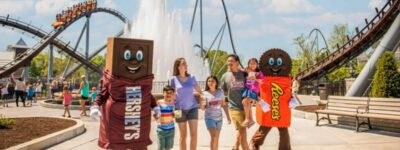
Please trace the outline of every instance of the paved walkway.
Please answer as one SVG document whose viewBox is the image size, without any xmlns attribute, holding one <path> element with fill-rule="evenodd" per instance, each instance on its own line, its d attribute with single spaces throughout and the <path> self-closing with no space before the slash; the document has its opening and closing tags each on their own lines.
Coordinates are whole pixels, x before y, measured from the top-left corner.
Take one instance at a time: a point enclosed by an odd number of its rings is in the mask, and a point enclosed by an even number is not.
<svg viewBox="0 0 400 150">
<path fill-rule="evenodd" d="M 334 125 L 318 127 L 315 126 L 315 121 L 292 117 L 292 125 L 289 130 L 291 138 L 292 146 L 293 150 L 334 150 L 338 149 L 345 150 L 355 149 L 370 150 L 380 149 L 391 150 L 398 150 L 400 146 L 400 133 L 394 133 L 374 130 L 360 133 L 355 133 L 352 127 L 338 125 Z M 99 122 L 87 117 L 79 118 L 79 111 L 72 110 L 72 115 L 74 119 L 79 119 L 83 120 L 87 129 L 85 133 L 79 136 L 54 146 L 48 149 L 55 150 L 70 150 L 93 149 L 98 149 L 97 142 Z M 61 116 L 63 110 L 46 108 L 39 106 L 35 103 L 33 107 L 15 107 L 15 104 L 10 104 L 10 107 L 6 108 L 0 108 L 0 114 L 4 114 L 8 117 L 16 117 L 39 116 L 44 117 L 57 116 Z M 235 131 L 233 125 L 228 125 L 224 119 L 224 122 L 219 144 L 221 150 L 230 150 L 234 142 L 234 133 Z M 208 150 L 210 138 L 205 126 L 204 119 L 199 120 L 198 137 L 198 150 Z M 279 136 L 278 131 L 274 128 L 270 133 L 266 140 L 265 144 L 261 148 L 262 150 L 269 149 L 277 149 Z M 315 103 L 314 101 L 317 97 L 307 96 L 301 96 L 302 101 L 306 103 Z M 179 132 L 177 128 L 174 149 L 179 149 L 178 146 Z M 257 128 L 256 126 L 255 126 L 248 130 L 248 138 L 250 138 Z M 153 128 L 151 134 L 151 139 L 156 139 L 156 135 L 154 131 L 155 122 L 152 122 Z M 157 144 L 155 143 L 149 147 L 149 150 L 157 149 Z M 201 110 L 199 116 L 203 118 L 204 114 Z"/>
</svg>

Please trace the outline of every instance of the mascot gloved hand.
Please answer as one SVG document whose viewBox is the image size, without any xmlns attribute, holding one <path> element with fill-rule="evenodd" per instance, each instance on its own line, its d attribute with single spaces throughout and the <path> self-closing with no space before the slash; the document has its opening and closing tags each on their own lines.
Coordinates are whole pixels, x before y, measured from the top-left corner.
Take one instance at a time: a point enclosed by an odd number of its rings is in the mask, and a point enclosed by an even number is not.
<svg viewBox="0 0 400 150">
<path fill-rule="evenodd" d="M 108 149 L 119 149 L 146 150 L 148 145 L 152 143 L 149 137 L 151 125 L 151 109 L 156 106 L 155 100 L 151 93 L 154 76 L 152 73 L 153 41 L 122 38 L 109 38 L 107 48 L 105 69 L 103 75 L 104 82 L 101 91 L 98 95 L 92 107 L 91 113 L 96 114 L 95 112 L 99 110 L 101 115 L 100 122 L 100 130 L 98 144 L 101 148 Z"/>
<path fill-rule="evenodd" d="M 259 105 L 256 105 L 256 118 L 257 122 L 260 126 L 256 132 L 253 136 L 250 142 L 250 148 L 253 150 L 259 150 L 259 148 L 263 143 L 268 133 L 273 127 L 277 127 L 279 131 L 280 136 L 279 149 L 286 150 L 291 150 L 290 139 L 288 129 L 290 127 L 291 117 L 291 110 L 289 106 L 292 95 L 291 94 L 291 79 L 290 75 L 292 64 L 291 59 L 287 52 L 283 50 L 279 49 L 271 49 L 265 52 L 264 52 L 260 59 L 260 69 L 265 76 L 260 86 L 260 98 L 263 100 L 260 100 Z M 267 103 L 263 105 L 266 108 L 263 108 L 262 103 Z M 271 110 L 265 111 L 267 107 Z"/>
</svg>

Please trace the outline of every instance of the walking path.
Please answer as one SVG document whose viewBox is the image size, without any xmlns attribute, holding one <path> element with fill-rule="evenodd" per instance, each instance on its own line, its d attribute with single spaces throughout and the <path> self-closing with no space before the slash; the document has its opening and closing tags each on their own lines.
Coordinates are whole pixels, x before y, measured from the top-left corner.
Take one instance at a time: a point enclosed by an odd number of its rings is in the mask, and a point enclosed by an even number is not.
<svg viewBox="0 0 400 150">
<path fill-rule="evenodd" d="M 353 128 L 348 126 L 332 125 L 317 127 L 315 125 L 315 121 L 302 119 L 293 117 L 291 126 L 289 129 L 292 147 L 295 150 L 334 150 L 338 149 L 345 150 L 355 149 L 370 150 L 380 149 L 391 150 L 398 150 L 400 146 L 400 133 L 396 133 L 374 130 L 358 133 L 354 132 Z M 80 119 L 84 121 L 86 129 L 86 132 L 79 136 L 49 148 L 51 150 L 70 150 L 93 149 L 98 149 L 97 142 L 99 126 L 99 122 L 87 117 L 79 118 L 79 111 L 73 110 L 71 111 L 73 119 Z M 15 107 L 15 103 L 11 103 L 8 108 L 0 108 L 0 113 L 8 117 L 25 117 L 29 116 L 34 117 L 60 117 L 64 110 L 58 109 L 44 108 L 35 103 L 33 107 Z M 231 150 L 232 147 L 235 140 L 235 131 L 233 125 L 228 125 L 226 120 L 224 120 L 219 145 L 220 150 Z M 210 138 L 203 119 L 204 115 L 203 111 L 199 111 L 198 138 L 198 150 L 208 150 Z M 270 133 L 261 149 L 276 149 L 279 141 L 279 135 L 277 130 L 273 129 Z M 157 149 L 155 127 L 155 123 L 153 120 L 152 127 L 151 137 L 153 140 L 153 144 L 149 146 L 149 150 L 153 150 Z M 314 104 L 317 97 L 311 96 L 299 96 L 305 104 Z M 176 128 L 174 149 L 178 149 L 179 132 L 178 128 Z M 256 125 L 248 130 L 248 140 L 253 135 L 258 126 Z"/>
</svg>

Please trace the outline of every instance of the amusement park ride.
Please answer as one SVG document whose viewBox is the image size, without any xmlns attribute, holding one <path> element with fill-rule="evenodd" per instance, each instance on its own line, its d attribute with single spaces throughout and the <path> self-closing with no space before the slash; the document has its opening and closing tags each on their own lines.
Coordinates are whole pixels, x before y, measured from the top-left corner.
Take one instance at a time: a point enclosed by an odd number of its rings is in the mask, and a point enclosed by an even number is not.
<svg viewBox="0 0 400 150">
<path fill-rule="evenodd" d="M 55 28 L 51 32 L 47 32 L 30 24 L 14 19 L 9 16 L 0 16 L 0 25 L 16 28 L 30 33 L 42 39 L 39 42 L 4 66 L 0 66 L 0 78 L 6 77 L 21 67 L 37 55 L 50 44 L 51 49 L 53 44 L 79 62 L 95 72 L 102 73 L 101 69 L 89 61 L 107 46 L 103 45 L 99 48 L 95 50 L 89 55 L 89 22 L 91 14 L 100 13 L 105 13 L 110 14 L 118 18 L 124 23 L 129 23 L 129 20 L 122 14 L 116 10 L 97 6 L 97 1 L 89 0 L 89 1 L 75 5 L 71 8 L 67 9 L 56 15 L 56 21 L 51 25 Z M 376 54 L 372 56 L 369 63 L 375 64 L 377 59 L 382 52 L 389 49 L 392 50 L 398 41 L 400 41 L 400 0 L 388 0 L 381 9 L 375 8 L 376 14 L 372 19 L 365 19 L 365 26 L 360 29 L 355 27 L 355 35 L 352 37 L 347 36 L 347 42 L 343 45 L 337 45 L 336 50 L 330 49 L 331 53 L 314 65 L 297 74 L 300 80 L 316 80 L 322 77 L 345 64 L 365 51 L 374 43 L 381 40 L 380 45 L 375 52 Z M 57 38 L 57 36 L 75 22 L 85 17 L 87 20 L 85 25 L 78 40 L 77 45 L 73 47 Z M 370 82 L 367 80 L 373 73 L 374 68 L 364 67 L 356 82 L 350 90 L 350 96 L 358 96 L 365 91 Z M 86 29 L 86 53 L 83 55 L 76 51 L 78 45 L 83 34 Z M 231 33 L 228 17 L 226 17 L 226 21 L 222 26 L 214 40 L 212 46 L 219 36 L 222 36 L 226 25 L 228 25 L 229 33 Z M 71 68 L 67 67 L 62 76 L 65 78 L 71 74 L 82 65 L 78 65 Z M 193 15 L 191 30 L 192 30 L 198 2 L 197 0 Z M 200 26 L 202 31 L 202 8 L 200 0 Z M 202 36 L 201 43 L 196 45 L 203 51 L 209 51 L 203 49 Z M 236 53 L 233 42 L 232 37 L 230 35 L 233 51 Z M 222 1 L 226 16 L 227 14 L 224 1 Z M 122 36 L 122 31 L 115 36 Z"/>
</svg>

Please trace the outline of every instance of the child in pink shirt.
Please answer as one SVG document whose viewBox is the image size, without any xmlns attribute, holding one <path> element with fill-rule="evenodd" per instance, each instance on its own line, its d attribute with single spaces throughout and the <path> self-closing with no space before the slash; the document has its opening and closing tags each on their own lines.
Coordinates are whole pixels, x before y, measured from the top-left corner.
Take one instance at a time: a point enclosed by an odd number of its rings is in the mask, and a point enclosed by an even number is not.
<svg viewBox="0 0 400 150">
<path fill-rule="evenodd" d="M 251 127 L 255 122 L 252 117 L 251 105 L 251 101 L 255 102 L 259 100 L 259 83 L 261 83 L 264 76 L 258 67 L 258 60 L 255 58 L 251 58 L 248 62 L 248 67 L 244 70 L 247 74 L 246 78 L 245 87 L 243 94 L 243 99 L 242 103 L 244 107 L 245 117 L 245 119 L 242 125 L 242 126 L 247 127 Z"/>
<path fill-rule="evenodd" d="M 65 113 L 61 116 L 65 117 L 65 114 L 68 113 L 68 118 L 72 117 L 71 116 L 70 113 L 69 106 L 71 103 L 72 99 L 72 95 L 67 86 L 64 86 L 63 91 L 63 103 L 65 107 L 64 112 Z"/>
</svg>

